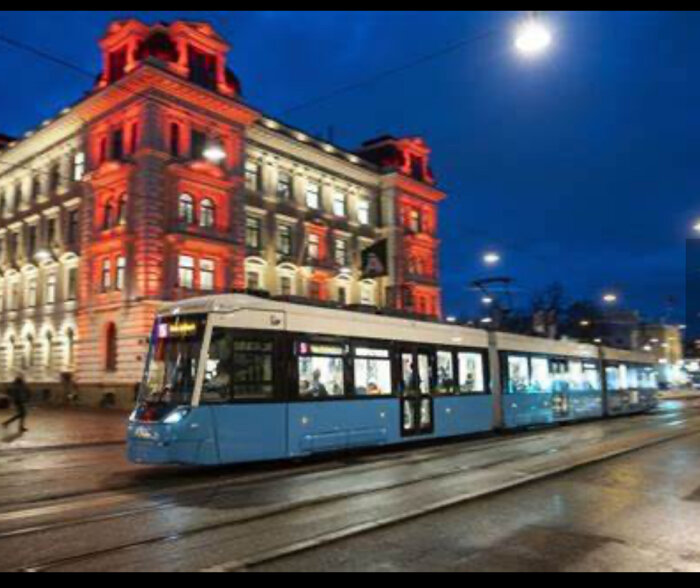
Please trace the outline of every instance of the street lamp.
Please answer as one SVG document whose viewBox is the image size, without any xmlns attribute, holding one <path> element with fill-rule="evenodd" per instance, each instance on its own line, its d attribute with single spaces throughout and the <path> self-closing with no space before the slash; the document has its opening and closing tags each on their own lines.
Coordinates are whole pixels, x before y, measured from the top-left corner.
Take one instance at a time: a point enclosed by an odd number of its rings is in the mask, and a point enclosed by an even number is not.
<svg viewBox="0 0 700 588">
<path fill-rule="evenodd" d="M 490 266 L 494 266 L 501 262 L 501 257 L 498 253 L 492 252 L 488 252 L 483 256 L 483 260 L 484 264 Z"/>
<path fill-rule="evenodd" d="M 517 27 L 515 39 L 515 46 L 519 53 L 526 57 L 535 57 L 545 52 L 551 46 L 553 39 L 551 31 L 542 20 L 539 16 L 537 11 L 532 11 L 522 23 Z"/>
<path fill-rule="evenodd" d="M 225 151 L 221 145 L 218 141 L 212 141 L 205 149 L 203 153 L 205 159 L 211 163 L 217 165 L 221 163 L 226 159 L 227 155 Z"/>
<path fill-rule="evenodd" d="M 618 301 L 618 297 L 616 294 L 612 293 L 608 293 L 603 296 L 603 301 L 607 304 L 614 304 Z"/>
</svg>

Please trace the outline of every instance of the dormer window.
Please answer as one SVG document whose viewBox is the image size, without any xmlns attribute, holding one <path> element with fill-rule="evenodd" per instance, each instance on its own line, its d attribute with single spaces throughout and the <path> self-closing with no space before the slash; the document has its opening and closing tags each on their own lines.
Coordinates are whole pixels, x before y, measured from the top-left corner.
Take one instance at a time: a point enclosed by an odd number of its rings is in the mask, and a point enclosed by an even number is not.
<svg viewBox="0 0 700 588">
<path fill-rule="evenodd" d="M 193 47 L 189 47 L 189 56 L 190 81 L 207 89 L 216 90 L 216 77 L 217 61 L 215 56 L 207 54 Z"/>
<path fill-rule="evenodd" d="M 127 50 L 126 47 L 109 54 L 109 79 L 111 83 L 115 82 L 123 78 L 126 72 L 127 58 Z"/>
</svg>

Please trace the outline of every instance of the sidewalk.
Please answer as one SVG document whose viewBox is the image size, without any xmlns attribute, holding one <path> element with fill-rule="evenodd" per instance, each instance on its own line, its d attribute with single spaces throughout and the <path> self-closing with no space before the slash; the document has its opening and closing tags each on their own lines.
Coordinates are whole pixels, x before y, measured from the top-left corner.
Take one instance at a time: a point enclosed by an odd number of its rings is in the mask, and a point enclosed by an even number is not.
<svg viewBox="0 0 700 588">
<path fill-rule="evenodd" d="M 6 429 L 0 428 L 0 451 L 69 448 L 83 446 L 125 443 L 125 439 L 128 413 L 117 411 L 93 410 L 89 409 L 30 407 L 26 425 L 29 431 L 23 435 L 18 436 L 18 423 L 13 423 Z M 12 416 L 12 411 L 0 411 L 0 423 Z"/>
</svg>

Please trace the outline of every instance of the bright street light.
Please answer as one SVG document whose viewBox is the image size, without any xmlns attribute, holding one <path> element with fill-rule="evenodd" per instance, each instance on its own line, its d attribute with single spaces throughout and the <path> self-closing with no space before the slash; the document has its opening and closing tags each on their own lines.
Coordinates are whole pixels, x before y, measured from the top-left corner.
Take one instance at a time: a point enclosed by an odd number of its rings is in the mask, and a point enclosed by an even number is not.
<svg viewBox="0 0 700 588">
<path fill-rule="evenodd" d="M 618 297 L 616 294 L 610 293 L 609 294 L 605 294 L 603 297 L 603 301 L 608 304 L 613 304 L 617 302 L 618 301 Z"/>
<path fill-rule="evenodd" d="M 551 46 L 553 39 L 551 31 L 534 12 L 528 16 L 526 20 L 518 26 L 515 39 L 515 47 L 521 54 L 527 57 L 534 57 L 543 53 Z"/>
<path fill-rule="evenodd" d="M 488 252 L 483 257 L 483 262 L 487 265 L 493 266 L 498 264 L 501 260 L 501 256 L 497 253 L 493 252 Z"/>
<path fill-rule="evenodd" d="M 494 301 L 492 297 L 486 296 L 482 298 L 482 303 L 487 306 L 493 304 Z"/>
<path fill-rule="evenodd" d="M 217 143 L 212 143 L 206 147 L 203 154 L 205 159 L 211 163 L 217 165 L 224 161 L 227 155 L 221 145 Z"/>
</svg>

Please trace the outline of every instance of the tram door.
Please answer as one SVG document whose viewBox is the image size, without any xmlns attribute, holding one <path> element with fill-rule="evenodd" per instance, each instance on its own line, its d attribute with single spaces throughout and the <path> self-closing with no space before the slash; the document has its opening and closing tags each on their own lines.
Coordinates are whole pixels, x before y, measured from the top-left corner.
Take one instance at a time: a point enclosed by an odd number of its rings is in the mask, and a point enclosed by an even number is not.
<svg viewBox="0 0 700 588">
<path fill-rule="evenodd" d="M 431 395 L 431 376 L 432 370 L 431 355 L 426 352 L 405 350 L 400 354 L 401 360 L 401 426 L 402 436 L 407 437 L 433 434 L 434 430 L 434 420 L 433 399 Z"/>
</svg>

